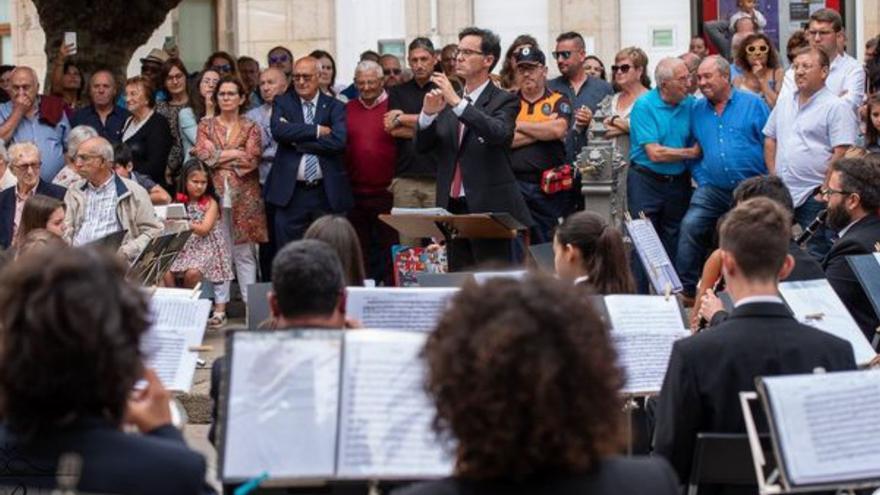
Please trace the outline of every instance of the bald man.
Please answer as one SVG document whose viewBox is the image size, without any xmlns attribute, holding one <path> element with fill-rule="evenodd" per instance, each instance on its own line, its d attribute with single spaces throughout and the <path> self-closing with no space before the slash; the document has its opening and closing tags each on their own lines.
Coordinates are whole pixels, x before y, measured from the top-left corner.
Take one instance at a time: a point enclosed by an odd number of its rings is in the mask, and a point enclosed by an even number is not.
<svg viewBox="0 0 880 495">
<path fill-rule="evenodd" d="M 279 145 L 264 187 L 265 202 L 274 210 L 273 226 L 276 245 L 279 249 L 289 242 L 300 238 L 313 220 L 327 213 L 345 214 L 352 206 L 353 199 L 343 160 L 346 142 L 345 108 L 340 101 L 319 92 L 318 60 L 309 56 L 296 60 L 292 75 L 294 92 L 287 92 L 275 98 L 270 122 L 271 134 Z"/>
<path fill-rule="evenodd" d="M 40 150 L 42 161 L 40 177 L 47 182 L 51 182 L 55 176 L 64 166 L 64 145 L 70 125 L 63 111 L 63 101 L 58 97 L 39 94 L 40 85 L 35 71 L 31 67 L 20 66 L 12 71 L 10 101 L 0 105 L 0 138 L 7 143 L 33 141 Z"/>
</svg>

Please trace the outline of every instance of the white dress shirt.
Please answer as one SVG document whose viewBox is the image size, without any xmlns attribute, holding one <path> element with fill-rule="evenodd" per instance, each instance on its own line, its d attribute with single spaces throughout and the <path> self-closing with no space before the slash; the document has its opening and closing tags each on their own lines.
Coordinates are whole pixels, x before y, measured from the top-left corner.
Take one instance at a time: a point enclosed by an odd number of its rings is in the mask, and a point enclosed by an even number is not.
<svg viewBox="0 0 880 495">
<path fill-rule="evenodd" d="M 823 183 L 834 147 L 855 144 L 858 132 L 858 120 L 845 101 L 835 96 L 826 87 L 814 94 L 805 104 L 800 105 L 798 99 L 799 91 L 780 96 L 763 130 L 764 135 L 776 140 L 776 173 L 790 190 L 796 208 L 801 206 L 809 197 L 814 189 Z"/>
<path fill-rule="evenodd" d="M 783 300 L 779 296 L 773 295 L 757 295 L 743 298 L 739 300 L 734 303 L 734 307 L 739 307 L 746 304 L 757 303 L 771 303 L 784 304 Z"/>
</svg>

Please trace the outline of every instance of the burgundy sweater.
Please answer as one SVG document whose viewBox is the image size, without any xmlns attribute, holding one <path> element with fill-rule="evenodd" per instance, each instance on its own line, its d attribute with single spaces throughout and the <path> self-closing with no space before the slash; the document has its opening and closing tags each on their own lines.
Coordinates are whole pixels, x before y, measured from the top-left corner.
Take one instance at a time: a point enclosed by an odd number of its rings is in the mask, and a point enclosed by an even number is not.
<svg viewBox="0 0 880 495">
<path fill-rule="evenodd" d="M 393 137 L 384 131 L 383 116 L 388 110 L 388 98 L 371 109 L 366 109 L 359 99 L 349 101 L 346 106 L 347 141 L 345 155 L 345 162 L 354 195 L 375 195 L 386 193 L 394 174 L 396 159 L 396 146 Z"/>
</svg>

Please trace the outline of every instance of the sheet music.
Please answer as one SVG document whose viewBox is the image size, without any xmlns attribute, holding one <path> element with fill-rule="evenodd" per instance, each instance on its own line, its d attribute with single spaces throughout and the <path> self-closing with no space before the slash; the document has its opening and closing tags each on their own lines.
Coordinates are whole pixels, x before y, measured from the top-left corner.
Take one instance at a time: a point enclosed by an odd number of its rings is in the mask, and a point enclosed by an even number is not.
<svg viewBox="0 0 880 495">
<path fill-rule="evenodd" d="M 414 215 L 437 216 L 448 216 L 452 214 L 445 209 L 440 207 L 428 208 L 415 208 L 393 207 L 391 211 L 391 215 Z"/>
<path fill-rule="evenodd" d="M 657 293 L 664 293 L 667 286 L 671 287 L 672 292 L 680 292 L 683 287 L 676 271 L 660 239 L 651 222 L 645 219 L 635 219 L 625 222 L 625 224 L 641 261 Z"/>
<path fill-rule="evenodd" d="M 682 329 L 673 331 L 657 331 L 651 330 L 640 332 L 611 332 L 611 337 L 619 356 L 619 361 L 625 372 L 625 384 L 622 392 L 631 394 L 642 393 L 654 393 L 660 391 L 668 365 L 673 345 L 676 340 L 689 336 L 690 332 Z"/>
<path fill-rule="evenodd" d="M 828 281 L 824 279 L 803 281 L 783 282 L 779 284 L 779 291 L 798 321 L 827 332 L 851 343 L 854 352 L 855 360 L 858 364 L 865 364 L 871 361 L 876 354 L 856 323 Z"/>
<path fill-rule="evenodd" d="M 674 342 L 691 334 L 686 328 L 677 300 L 673 297 L 668 299 L 663 296 L 637 295 L 611 295 L 603 297 L 612 328 L 611 337 L 619 354 L 620 362 L 625 371 L 626 381 L 623 389 L 625 393 L 659 392 L 662 386 Z"/>
<path fill-rule="evenodd" d="M 350 287 L 347 289 L 346 308 L 346 316 L 358 320 L 367 328 L 377 328 L 426 332 L 432 331 L 447 305 L 449 300 L 458 290 L 457 288 L 379 288 Z"/>
<path fill-rule="evenodd" d="M 437 477 L 451 474 L 452 464 L 436 440 L 430 425 L 435 410 L 423 390 L 424 372 L 422 362 L 418 355 L 424 345 L 426 335 L 416 333 L 360 330 L 347 333 L 345 337 L 342 407 L 340 417 L 340 433 L 337 475 L 341 478 L 354 478 Z"/>
<path fill-rule="evenodd" d="M 486 283 L 489 280 L 496 278 L 508 278 L 517 280 L 521 280 L 529 273 L 525 270 L 515 270 L 511 271 L 494 271 L 474 272 L 473 275 L 475 282 L 481 285 Z"/>
<path fill-rule="evenodd" d="M 142 351 L 146 358 L 147 366 L 154 368 L 164 386 L 170 390 L 188 392 L 192 384 L 198 354 L 190 351 L 190 347 L 201 345 L 212 303 L 208 300 L 196 300 L 177 297 L 161 296 L 154 295 L 150 300 L 152 325 L 143 338 L 141 344 Z"/>
<path fill-rule="evenodd" d="M 234 335 L 229 383 L 228 405 L 224 426 L 222 478 L 226 480 L 240 480 L 258 476 L 265 471 L 269 473 L 271 479 L 333 478 L 334 470 L 342 341 L 341 332 L 329 330 L 304 331 L 239 332 Z"/>
<path fill-rule="evenodd" d="M 762 378 L 770 403 L 780 447 L 790 481 L 795 485 L 823 483 L 842 483 L 870 479 L 880 479 L 880 377 L 880 370 L 772 377 Z"/>
<path fill-rule="evenodd" d="M 686 328 L 676 297 L 671 297 L 667 300 L 664 296 L 638 295 L 610 295 L 604 297 L 605 303 L 611 322 L 612 327 L 615 331 L 638 332 L 649 330 L 679 331 Z"/>
</svg>

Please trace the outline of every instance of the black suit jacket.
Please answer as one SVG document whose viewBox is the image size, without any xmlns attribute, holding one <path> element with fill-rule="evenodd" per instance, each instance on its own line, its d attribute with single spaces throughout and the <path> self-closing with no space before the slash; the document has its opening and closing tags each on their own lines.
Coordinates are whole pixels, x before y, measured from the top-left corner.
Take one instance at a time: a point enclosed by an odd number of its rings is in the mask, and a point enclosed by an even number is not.
<svg viewBox="0 0 880 495">
<path fill-rule="evenodd" d="M 822 267 L 825 271 L 826 277 L 858 324 L 860 328 L 870 342 L 880 321 L 868 297 L 846 259 L 847 256 L 869 254 L 875 251 L 874 244 L 880 241 L 880 216 L 873 214 L 863 218 L 849 228 L 843 237 L 834 242 L 830 250 L 822 262 Z"/>
<path fill-rule="evenodd" d="M 270 123 L 272 135 L 278 145 L 273 164 L 264 186 L 264 197 L 269 204 L 282 208 L 290 203 L 296 188 L 297 176 L 303 154 L 308 153 L 318 157 L 323 180 L 323 187 L 332 211 L 339 213 L 347 212 L 354 204 L 348 176 L 343 159 L 346 144 L 347 134 L 344 105 L 338 100 L 321 93 L 318 99 L 312 124 L 305 124 L 301 99 L 297 93 L 289 91 L 275 98 Z M 316 133 L 318 124 L 331 128 L 331 134 L 319 138 Z"/>
<path fill-rule="evenodd" d="M 675 343 L 658 401 L 654 442 L 655 453 L 666 457 L 672 464 L 683 483 L 689 480 L 697 432 L 746 433 L 738 393 L 755 389 L 755 377 L 813 372 L 816 367 L 822 367 L 829 371 L 852 370 L 856 368 L 852 346 L 847 342 L 820 330 L 798 323 L 782 303 L 749 303 L 734 309 L 729 319 L 717 326 Z M 759 430 L 766 431 L 766 422 L 759 418 Z"/>
<path fill-rule="evenodd" d="M 467 105 L 461 117 L 457 117 L 451 108 L 445 108 L 427 128 L 419 129 L 416 134 L 416 148 L 419 153 L 436 152 L 438 166 L 437 179 L 437 206 L 447 208 L 449 204 L 449 194 L 456 163 L 460 160 L 463 185 L 469 211 L 475 213 L 493 213 L 506 212 L 528 227 L 533 221 L 520 191 L 511 167 L 510 154 L 520 102 L 516 95 L 497 88 L 493 83 L 489 82 L 476 101 Z M 460 147 L 458 136 L 459 120 L 466 125 Z"/>
<path fill-rule="evenodd" d="M 14 186 L 0 192 L 0 247 L 8 250 L 13 240 L 13 228 L 15 211 L 16 193 L 16 187 Z M 37 184 L 35 193 L 55 198 L 59 200 L 63 201 L 66 193 L 66 188 L 41 180 Z"/>
<path fill-rule="evenodd" d="M 38 488 L 55 487 L 58 458 L 64 453 L 73 452 L 83 457 L 82 470 L 77 489 L 90 493 L 111 493 L 121 495 L 190 494 L 215 493 L 205 482 L 206 463 L 202 456 L 188 448 L 180 431 L 171 426 L 161 427 L 145 435 L 124 433 L 107 421 L 99 418 L 82 418 L 70 426 L 43 434 L 25 443 L 4 425 L 0 426 L 0 443 L 3 447 L 6 464 L 0 480 L 2 486 L 26 486 Z M 12 463 L 10 459 L 19 461 Z"/>
<path fill-rule="evenodd" d="M 644 494 L 659 495 L 675 495 L 679 493 L 677 481 L 674 474 L 666 462 L 657 458 L 612 458 L 601 461 L 597 468 L 589 473 L 574 475 L 557 475 L 531 479 L 518 483 L 510 481 L 472 481 L 454 478 L 422 483 L 392 492 L 392 495 L 551 495 L 640 495 Z"/>
</svg>

